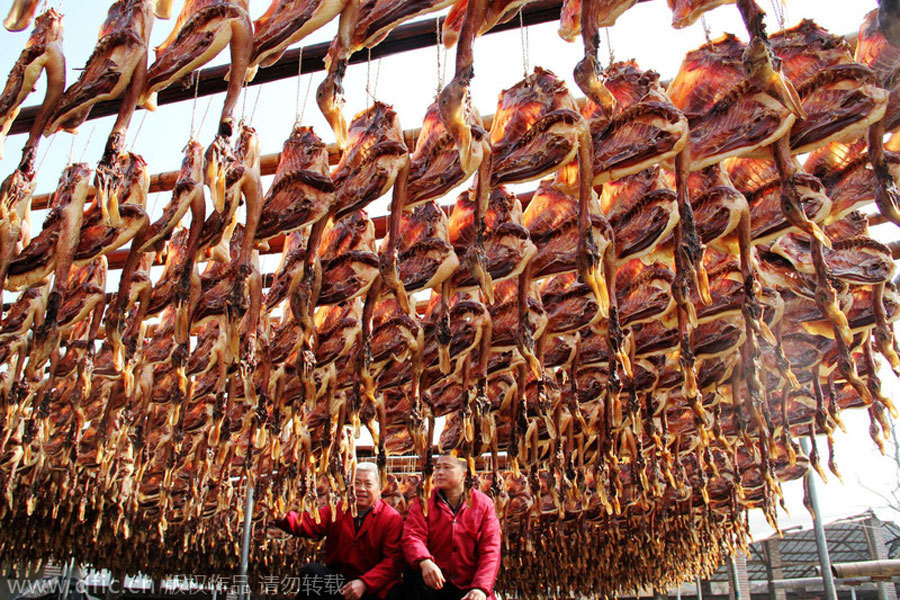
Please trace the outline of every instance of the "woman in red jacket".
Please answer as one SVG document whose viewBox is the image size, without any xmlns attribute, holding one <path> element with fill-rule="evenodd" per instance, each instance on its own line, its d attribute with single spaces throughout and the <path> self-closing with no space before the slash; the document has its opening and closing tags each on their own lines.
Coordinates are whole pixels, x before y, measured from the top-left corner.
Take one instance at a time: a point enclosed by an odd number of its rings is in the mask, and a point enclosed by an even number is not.
<svg viewBox="0 0 900 600">
<path fill-rule="evenodd" d="M 319 524 L 309 512 L 301 515 L 293 511 L 283 518 L 273 521 L 276 526 L 294 535 L 317 539 L 325 536 L 325 564 L 311 563 L 301 568 L 299 576 L 299 598 L 314 598 L 340 600 L 383 600 L 389 596 L 396 597 L 401 593 L 400 577 L 404 564 L 401 543 L 403 520 L 400 513 L 380 499 L 381 486 L 377 468 L 373 463 L 362 463 L 357 466 L 354 482 L 357 504 L 357 516 L 353 517 L 351 511 L 338 508 L 334 520 L 327 505 L 319 509 Z"/>
<path fill-rule="evenodd" d="M 448 454 L 439 458 L 435 466 L 434 479 L 435 488 L 428 502 L 428 518 L 424 516 L 421 504 L 417 502 L 412 504 L 408 513 L 403 532 L 403 552 L 411 568 L 407 573 L 408 597 L 432 600 L 494 600 L 493 588 L 499 570 L 501 541 L 499 521 L 495 514 L 492 499 L 477 490 L 472 490 L 471 506 L 467 506 L 464 497 L 465 462 Z"/>
</svg>

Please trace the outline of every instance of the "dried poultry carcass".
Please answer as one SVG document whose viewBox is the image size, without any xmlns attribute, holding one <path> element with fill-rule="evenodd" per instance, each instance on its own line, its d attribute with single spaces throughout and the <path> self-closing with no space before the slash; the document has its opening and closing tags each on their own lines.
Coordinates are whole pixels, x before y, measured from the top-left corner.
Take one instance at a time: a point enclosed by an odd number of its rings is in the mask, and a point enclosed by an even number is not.
<svg viewBox="0 0 900 600">
<path fill-rule="evenodd" d="M 322 277 L 321 288 L 318 298 L 318 305 L 325 305 L 346 301 L 366 293 L 378 274 L 378 257 L 375 251 L 375 235 L 374 224 L 365 211 L 358 210 L 330 224 L 323 234 L 318 251 L 318 257 L 322 264 Z"/>
<path fill-rule="evenodd" d="M 397 251 L 402 210 L 406 203 L 407 184 L 409 172 L 409 156 L 397 115 L 391 107 L 376 101 L 370 108 L 356 116 L 350 124 L 348 143 L 344 149 L 339 163 L 332 174 L 336 194 L 333 217 L 337 219 L 362 208 L 383 195 L 393 187 L 386 245 L 379 262 L 380 282 L 396 295 L 404 309 L 410 307 L 398 273 Z"/>
<path fill-rule="evenodd" d="M 50 338 L 58 340 L 56 326 L 60 307 L 66 296 L 69 273 L 74 259 L 74 254 L 79 242 L 85 201 L 88 195 L 90 170 L 85 164 L 79 163 L 68 166 L 63 173 L 58 187 L 51 198 L 50 212 L 45 219 L 42 231 L 11 263 L 8 272 L 7 289 L 15 290 L 32 287 L 54 273 L 54 284 L 49 298 L 45 319 L 40 328 L 36 331 L 33 356 L 43 356 L 45 350 L 52 350 L 55 345 Z"/>
<path fill-rule="evenodd" d="M 529 232 L 522 224 L 522 210 L 520 200 L 501 185 L 491 191 L 487 209 L 484 214 L 485 271 L 482 275 L 479 271 L 473 270 L 466 251 L 475 244 L 478 230 L 475 190 L 469 190 L 460 194 L 450 216 L 449 227 L 449 240 L 459 254 L 465 254 L 469 269 L 458 269 L 452 279 L 455 289 L 485 288 L 482 282 L 488 279 L 497 282 L 517 276 L 521 273 L 536 252 L 536 248 L 530 239 Z"/>
<path fill-rule="evenodd" d="M 388 295 L 376 303 L 372 315 L 371 341 L 367 343 L 371 353 L 371 359 L 366 376 L 373 380 L 373 384 L 363 381 L 354 384 L 354 388 L 360 385 L 368 387 L 374 385 L 379 393 L 373 394 L 371 389 L 364 390 L 370 399 L 374 396 L 373 407 L 380 431 L 392 424 L 408 424 L 417 431 L 422 432 L 424 419 L 419 386 L 423 367 L 422 358 L 424 342 L 423 328 L 418 319 L 405 312 L 394 297 Z M 398 423 L 397 414 L 389 415 L 387 410 L 393 410 L 390 403 L 402 399 L 409 405 L 402 422 Z M 383 460 L 385 440 L 379 436 L 372 438 L 377 440 L 380 467 L 384 468 Z M 426 444 L 417 434 L 416 450 L 424 453 Z M 355 402 L 359 392 L 355 388 L 351 393 L 351 402 Z M 351 404 L 351 416 L 355 418 L 354 408 Z"/>
<path fill-rule="evenodd" d="M 75 264 L 85 264 L 97 257 L 105 255 L 119 248 L 133 239 L 141 231 L 149 227 L 149 219 L 145 211 L 146 201 L 149 192 L 150 178 L 146 161 L 139 155 L 132 153 L 123 153 L 117 157 L 115 169 L 121 174 L 113 191 L 119 202 L 120 225 L 113 227 L 109 226 L 104 218 L 99 196 L 95 195 L 92 203 L 84 213 L 79 242 L 74 255 Z"/>
<path fill-rule="evenodd" d="M 564 0 L 561 10 L 559 34 L 563 39 L 569 42 L 574 42 L 581 32 L 582 6 L 582 0 Z M 594 13 L 593 19 L 598 27 L 611 27 L 622 14 L 636 4 L 638 0 L 603 0 L 598 2 L 594 2 L 590 8 Z"/>
<path fill-rule="evenodd" d="M 900 89 L 897 85 L 897 71 L 900 66 L 900 47 L 894 45 L 882 33 L 878 20 L 878 9 L 867 14 L 860 29 L 854 57 L 857 62 L 870 68 L 875 74 L 879 85 L 890 92 L 884 119 L 885 131 L 894 131 L 900 123 Z"/>
<path fill-rule="evenodd" d="M 253 49 L 253 29 L 246 0 L 189 0 L 184 4 L 173 29 L 167 38 L 155 49 L 156 59 L 148 70 L 146 87 L 142 90 L 140 104 L 154 110 L 157 103 L 156 96 L 159 91 L 188 76 L 214 58 L 229 44 L 231 49 L 231 64 L 228 78 L 228 89 L 220 123 L 230 121 L 232 112 L 245 77 Z"/>
<path fill-rule="evenodd" d="M 642 71 L 634 61 L 611 64 L 603 73 L 605 85 L 615 104 L 614 109 L 590 99 L 581 112 L 589 122 L 593 149 L 593 175 L 592 184 L 596 185 L 641 171 L 657 163 L 669 161 L 688 144 L 688 120 L 672 102 L 659 82 L 659 75 L 653 71 Z"/>
<path fill-rule="evenodd" d="M 210 259 L 225 262 L 229 260 L 229 246 L 233 230 L 237 226 L 236 213 L 242 199 L 260 189 L 260 153 L 259 140 L 255 129 L 245 124 L 241 124 L 233 159 L 222 172 L 222 179 L 210 178 L 209 161 L 205 162 L 204 182 L 209 189 L 213 204 L 214 211 L 205 221 L 197 243 L 196 252 L 205 252 Z"/>
<path fill-rule="evenodd" d="M 793 178 L 793 186 L 798 196 L 797 205 L 802 209 L 803 217 L 795 218 L 786 214 L 782 206 L 783 188 L 774 163 L 770 161 L 757 159 L 732 159 L 725 162 L 725 167 L 736 189 L 744 195 L 750 207 L 751 235 L 754 244 L 763 244 L 774 240 L 789 231 L 799 230 L 809 232 L 810 228 L 804 221 L 813 223 L 813 227 L 819 228 L 814 224 L 823 222 L 831 212 L 832 204 L 821 181 L 802 170 L 797 170 Z"/>
<path fill-rule="evenodd" d="M 424 289 L 436 289 L 456 272 L 460 263 L 454 247 L 450 241 L 448 217 L 435 202 L 427 202 L 417 206 L 411 211 L 405 211 L 401 218 L 400 233 L 398 242 L 399 264 L 399 275 L 405 289 L 409 294 Z"/>
<path fill-rule="evenodd" d="M 781 60 L 785 75 L 797 88 L 806 117 L 795 123 L 789 136 L 792 153 L 803 154 L 834 140 L 853 140 L 872 124 L 881 120 L 884 116 L 888 98 L 887 92 L 879 87 L 880 83 L 872 70 L 853 60 L 849 44 L 842 37 L 830 34 L 810 20 L 804 20 L 795 28 L 774 34 L 770 38 L 773 50 Z"/>
<path fill-rule="evenodd" d="M 585 131 L 586 124 L 580 117 L 577 105 L 563 82 L 552 73 L 536 66 L 534 72 L 512 87 L 501 92 L 490 132 L 492 159 L 491 185 L 526 182 L 544 177 L 575 158 L 576 151 Z"/>
<path fill-rule="evenodd" d="M 440 115 L 440 107 L 438 102 L 434 102 L 428 108 L 413 151 L 410 157 L 410 171 L 407 190 L 407 208 L 429 200 L 436 199 L 469 178 L 481 162 L 480 156 L 463 164 L 454 137 L 444 124 Z M 486 136 L 480 116 L 470 101 L 463 108 L 463 119 L 467 126 L 481 137 Z M 475 152 L 483 152 L 483 146 L 477 146 Z"/>
<path fill-rule="evenodd" d="M 0 288 L 5 289 L 8 270 L 11 262 L 24 245 L 29 245 L 31 236 L 30 227 L 30 213 L 34 183 L 33 172 L 30 173 L 17 169 L 0 185 Z"/>
<path fill-rule="evenodd" d="M 359 10 L 359 16 L 352 33 L 352 53 L 364 48 L 371 48 L 378 44 L 394 29 L 402 23 L 420 16 L 438 11 L 452 4 L 454 0 L 411 0 L 403 2 L 397 2 L 393 0 L 361 0 Z"/>
<path fill-rule="evenodd" d="M 191 214 L 191 233 L 197 241 L 192 245 L 189 241 L 189 247 L 197 247 L 205 216 L 205 200 L 203 192 L 203 148 L 196 140 L 190 139 L 183 150 L 185 155 L 172 192 L 172 198 L 164 208 L 161 216 L 151 224 L 144 238 L 140 251 L 160 250 L 165 243 L 169 241 L 180 222 L 190 208 Z"/>
<path fill-rule="evenodd" d="M 2 157 L 2 146 L 7 134 L 18 114 L 22 103 L 33 90 L 43 70 L 47 72 L 47 88 L 42 104 L 23 150 L 23 159 L 19 169 L 29 174 L 33 169 L 33 163 L 37 144 L 51 114 L 60 99 L 65 88 L 65 59 L 62 49 L 63 24 L 62 17 L 57 11 L 50 9 L 39 17 L 26 45 L 11 71 L 0 98 L 0 157 Z"/>
<path fill-rule="evenodd" d="M 359 210 L 329 225 L 323 234 L 316 261 L 321 262 L 321 284 L 317 296 L 319 306 L 347 301 L 366 293 L 366 300 L 362 316 L 362 343 L 357 353 L 355 377 L 366 382 L 367 391 L 371 393 L 371 386 L 365 371 L 365 362 L 371 329 L 371 321 L 376 299 L 371 291 L 379 276 L 379 259 L 375 249 L 375 239 L 374 224 L 364 210 Z M 311 382 L 309 375 L 313 366 L 312 351 L 300 353 L 301 362 L 298 371 L 308 386 Z M 301 282 L 290 299 L 293 304 L 304 297 L 313 293 Z M 306 314 L 303 308 L 293 313 Z M 307 344 L 314 341 L 307 336 Z M 303 322 L 295 316 L 303 327 Z"/>
<path fill-rule="evenodd" d="M 223 263 L 210 261 L 201 276 L 201 295 L 191 321 L 192 330 L 209 320 L 218 320 L 225 331 L 226 338 L 229 342 L 227 357 L 229 365 L 241 358 L 244 352 L 255 352 L 255 348 L 249 346 L 241 348 L 240 320 L 230 313 L 235 289 L 240 281 L 240 301 L 244 303 L 251 302 L 250 310 L 240 315 L 245 320 L 255 321 L 259 315 L 253 315 L 252 299 L 245 289 L 249 286 L 250 290 L 254 290 L 255 284 L 254 280 L 259 278 L 257 250 L 252 251 L 249 263 L 242 262 L 242 254 L 246 230 L 239 224 L 235 229 L 231 238 L 230 251 L 231 263 Z M 250 335 L 256 335 L 256 326 L 249 326 Z M 245 270 L 245 265 L 250 267 Z"/>
<path fill-rule="evenodd" d="M 39 0 L 13 0 L 8 14 L 4 22 L 4 26 L 7 30 L 12 32 L 21 31 L 28 27 L 37 10 L 39 4 Z"/>
<path fill-rule="evenodd" d="M 825 187 L 825 193 L 831 201 L 831 211 L 825 220 L 826 224 L 837 222 L 852 212 L 874 202 L 878 203 L 880 211 L 889 218 L 893 208 L 892 204 L 884 205 L 878 192 L 880 188 L 879 177 L 872 165 L 863 139 L 852 143 L 833 142 L 811 153 L 804 164 L 804 171 L 819 179 Z M 893 152 L 885 151 L 884 158 L 889 177 L 900 176 L 900 156 Z"/>
<path fill-rule="evenodd" d="M 677 29 L 681 29 L 689 26 L 696 22 L 701 16 L 719 6 L 730 4 L 734 4 L 737 0 L 668 0 L 669 7 L 673 12 L 673 26 Z"/>
<path fill-rule="evenodd" d="M 735 36 L 728 34 L 687 54 L 678 73 L 666 91 L 674 103 L 687 117 L 690 130 L 691 169 L 697 170 L 731 157 L 757 153 L 788 132 L 795 123 L 796 118 L 778 97 L 757 88 L 745 75 L 742 59 L 745 47 Z"/>
<path fill-rule="evenodd" d="M 477 200 L 473 197 L 477 190 L 470 190 L 460 195 L 450 217 L 449 240 L 459 254 L 466 253 L 467 269 L 458 269 L 450 281 L 450 289 L 470 289 L 478 285 L 484 291 L 486 281 L 500 282 L 518 276 L 520 307 L 520 326 L 515 338 L 519 351 L 529 362 L 533 369 L 538 369 L 539 362 L 534 353 L 534 333 L 528 329 L 526 319 L 527 307 L 525 299 L 530 290 L 531 280 L 528 264 L 537 251 L 536 246 L 531 242 L 528 230 L 524 225 L 520 200 L 500 185 L 491 192 L 483 223 L 484 273 L 474 266 L 482 261 L 472 258 L 472 250 L 478 243 L 479 230 Z M 482 356 L 479 378 L 484 381 L 487 356 Z M 493 283 L 486 298 L 486 304 L 494 304 Z M 445 364 L 443 354 L 440 363 Z"/>
<path fill-rule="evenodd" d="M 579 237 L 578 220 L 578 196 L 571 192 L 566 185 L 561 185 L 552 178 L 542 181 L 533 195 L 523 214 L 523 224 L 528 228 L 532 242 L 536 245 L 537 251 L 530 264 L 533 278 L 539 279 L 552 275 L 578 270 L 577 249 Z M 594 238 L 593 243 L 601 255 L 605 253 L 607 248 L 612 242 L 612 232 L 608 222 L 603 218 L 597 195 L 592 193 L 589 206 L 590 235 Z"/>
<path fill-rule="evenodd" d="M 291 233 L 313 223 L 310 234 L 312 242 L 303 246 L 311 248 L 297 257 L 299 261 L 296 265 L 303 281 L 290 279 L 293 290 L 298 284 L 303 287 L 304 295 L 299 303 L 294 298 L 291 305 L 295 312 L 294 317 L 307 328 L 307 335 L 312 335 L 310 321 L 317 299 L 320 274 L 317 274 L 316 249 L 327 221 L 326 217 L 334 205 L 335 191 L 328 167 L 328 155 L 324 144 L 310 128 L 297 125 L 284 145 L 273 182 L 263 201 L 259 226 L 256 231 L 256 240 L 267 240 L 281 233 Z"/>
<path fill-rule="evenodd" d="M 604 184 L 599 202 L 614 232 L 616 258 L 620 264 L 636 258 L 651 260 L 659 254 L 658 245 L 672 233 L 679 220 L 676 193 L 670 187 L 667 179 L 659 167 L 655 167 Z"/>
<path fill-rule="evenodd" d="M 39 327 L 43 321 L 51 285 L 47 284 L 28 288 L 22 292 L 7 313 L 0 327 L 0 358 L 4 364 L 8 365 L 7 370 L 0 379 L 0 402 L 5 413 L 8 402 L 16 402 L 19 390 L 17 386 L 28 355 L 27 350 L 30 339 L 29 332 Z"/>
<path fill-rule="evenodd" d="M 117 0 L 110 8 L 105 21 L 99 32 L 98 41 L 78 80 L 65 91 L 44 132 L 46 137 L 60 129 L 73 132 L 86 120 L 91 109 L 98 102 L 117 99 L 125 93 L 135 76 L 143 77 L 145 68 L 148 42 L 153 22 L 153 0 Z M 133 106 L 127 107 L 128 102 L 123 101 L 123 110 L 127 108 L 133 110 Z"/>
<path fill-rule="evenodd" d="M 342 12 L 349 0 L 273 0 L 266 12 L 254 21 L 253 34 L 253 51 L 250 62 L 251 72 L 247 78 L 252 79 L 257 68 L 271 66 L 279 60 L 286 49 L 328 23 Z"/>
<path fill-rule="evenodd" d="M 856 60 L 872 69 L 879 84 L 890 91 L 884 117 L 869 128 L 868 145 L 868 154 L 877 180 L 875 188 L 875 201 L 882 215 L 895 224 L 900 224 L 900 195 L 892 170 L 891 158 L 885 151 L 883 138 L 886 130 L 890 131 L 897 128 L 900 105 L 899 90 L 895 84 L 895 74 L 900 62 L 900 50 L 884 37 L 880 21 L 881 10 L 878 13 L 880 22 L 876 23 L 875 10 L 866 17 L 860 31 L 855 56 Z"/>
<path fill-rule="evenodd" d="M 284 145 L 271 186 L 265 197 L 256 236 L 258 240 L 267 240 L 279 234 L 292 232 L 321 219 L 328 214 L 335 202 L 334 187 L 328 167 L 328 153 L 325 145 L 315 134 L 311 128 L 297 125 Z"/>
<path fill-rule="evenodd" d="M 487 0 L 483 19 L 475 34 L 482 35 L 498 25 L 508 22 L 516 16 L 524 6 L 535 0 Z M 456 0 L 444 21 L 441 38 L 444 45 L 448 48 L 452 47 L 460 37 L 467 11 L 468 0 Z M 563 19 L 567 9 L 565 5 L 562 10 Z M 608 8 L 604 6 L 600 10 L 605 12 Z M 633 4 L 637 0 L 625 0 Z M 619 0 L 618 4 L 626 3 Z M 610 4 L 610 2 L 603 2 L 603 4 Z"/>
</svg>

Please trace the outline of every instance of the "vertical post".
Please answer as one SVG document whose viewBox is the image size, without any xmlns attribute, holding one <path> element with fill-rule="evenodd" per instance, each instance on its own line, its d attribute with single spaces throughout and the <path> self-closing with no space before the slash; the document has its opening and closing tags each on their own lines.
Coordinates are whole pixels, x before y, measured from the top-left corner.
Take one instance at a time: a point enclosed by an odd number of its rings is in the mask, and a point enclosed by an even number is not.
<svg viewBox="0 0 900 600">
<path fill-rule="evenodd" d="M 679 586 L 676 590 L 676 600 L 682 600 L 681 585 L 679 585 Z"/>
<path fill-rule="evenodd" d="M 703 600 L 703 593 L 702 589 L 701 580 L 699 576 L 698 575 L 695 579 L 697 595 L 697 600 Z"/>
<path fill-rule="evenodd" d="M 856 590 L 856 586 L 850 586 L 850 600 L 857 600 Z"/>
<path fill-rule="evenodd" d="M 247 581 L 249 547 L 250 543 L 252 526 L 252 517 L 254 501 L 254 486 L 251 484 L 249 476 L 246 480 L 244 511 L 244 523 L 240 562 L 240 572 L 242 585 L 238 595 L 239 600 L 249 600 L 249 595 L 247 593 L 248 579 Z"/>
<path fill-rule="evenodd" d="M 812 470 L 809 470 L 804 477 L 804 486 L 806 494 L 813 511 L 814 531 L 817 550 L 823 583 L 825 600 L 837 600 L 837 597 L 826 540 L 824 525 L 822 521 L 817 492 Z M 810 442 L 804 437 L 800 437 L 800 443 L 803 450 L 808 456 L 811 448 Z"/>
<path fill-rule="evenodd" d="M 774 537 L 763 541 L 766 558 L 766 571 L 768 595 L 769 600 L 786 600 L 786 593 L 784 589 L 776 589 L 772 582 L 777 579 L 784 579 L 784 572 L 779 539 Z"/>
<path fill-rule="evenodd" d="M 734 600 L 744 600 L 741 593 L 741 589 L 735 555 L 731 555 L 729 559 L 731 591 L 731 595 Z"/>
</svg>

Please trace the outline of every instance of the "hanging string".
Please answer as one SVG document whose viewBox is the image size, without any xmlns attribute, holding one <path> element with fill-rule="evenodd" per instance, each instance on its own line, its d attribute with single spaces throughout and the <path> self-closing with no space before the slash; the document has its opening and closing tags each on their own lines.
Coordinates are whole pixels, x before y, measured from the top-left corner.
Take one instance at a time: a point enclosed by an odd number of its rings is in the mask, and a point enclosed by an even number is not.
<svg viewBox="0 0 900 600">
<path fill-rule="evenodd" d="M 142 128 L 147 117 L 147 113 L 150 111 L 144 110 L 143 115 L 141 119 L 138 127 L 133 138 L 130 146 L 128 151 L 133 151 L 134 148 L 139 135 L 140 135 Z"/>
<path fill-rule="evenodd" d="M 196 131 L 195 130 L 195 119 L 198 96 L 199 80 L 199 70 L 194 72 L 194 92 L 192 105 L 192 109 L 190 131 L 190 139 L 194 139 Z"/>
<path fill-rule="evenodd" d="M 298 114 L 296 124 L 298 124 L 302 122 L 308 102 L 309 97 L 311 89 L 312 79 L 312 75 L 309 75 L 307 79 L 307 85 L 305 94 L 303 102 L 300 110 Z"/>
<path fill-rule="evenodd" d="M 212 103 L 212 97 L 210 97 L 209 102 L 208 100 L 207 106 L 201 118 L 200 125 L 199 123 L 198 129 L 198 133 L 202 128 L 210 108 Z"/>
<path fill-rule="evenodd" d="M 250 120 L 252 123 L 254 120 L 260 97 L 262 89 L 259 85 L 257 88 L 257 92 L 251 113 Z"/>
<path fill-rule="evenodd" d="M 783 31 L 785 27 L 786 13 L 786 7 L 782 0 L 771 0 L 773 11 L 774 14 L 779 26 L 779 30 Z"/>
<path fill-rule="evenodd" d="M 241 118 L 241 122 L 245 121 L 246 114 L 247 100 L 248 90 L 246 80 L 242 86 L 242 103 Z"/>
<path fill-rule="evenodd" d="M 374 86 L 373 87 L 372 98 L 373 102 L 376 99 L 377 91 L 380 80 L 380 68 L 382 63 L 382 59 L 380 57 L 377 62 L 376 69 Z"/>
<path fill-rule="evenodd" d="M 71 136 L 70 148 L 68 154 L 67 165 L 71 165 L 73 161 L 74 147 L 75 140 L 75 136 L 73 133 Z"/>
<path fill-rule="evenodd" d="M 608 48 L 609 60 L 609 65 L 615 64 L 615 57 L 611 42 L 610 28 L 606 26 L 605 31 L 607 44 Z"/>
<path fill-rule="evenodd" d="M 37 166 L 35 170 L 35 175 L 40 172 L 41 168 L 50 152 L 53 145 L 54 140 L 57 138 L 57 134 L 53 134 L 50 138 L 45 151 Z"/>
<path fill-rule="evenodd" d="M 711 37 L 711 32 L 705 15 L 701 15 L 701 23 L 706 41 L 707 45 L 712 46 Z"/>
<path fill-rule="evenodd" d="M 527 77 L 529 70 L 529 44 L 527 27 L 525 27 L 521 9 L 518 15 L 519 19 L 520 35 L 522 50 L 522 59 L 524 75 Z"/>
<path fill-rule="evenodd" d="M 295 116 L 295 122 L 299 123 L 301 119 L 301 86 L 302 68 L 303 48 L 302 45 L 299 49 L 298 59 L 297 82 Z"/>
<path fill-rule="evenodd" d="M 436 97 L 444 87 L 444 82 L 441 57 L 441 49 L 442 45 L 441 40 L 441 24 L 440 19 L 435 19 L 436 45 L 436 74 L 437 84 Z"/>
<path fill-rule="evenodd" d="M 90 132 L 85 143 L 85 145 L 79 158 L 79 162 L 83 162 L 85 154 L 88 148 L 92 138 L 96 129 L 96 123 L 92 127 Z"/>
<path fill-rule="evenodd" d="M 366 76 L 366 80 L 365 91 L 367 96 L 373 97 L 371 92 L 370 85 L 371 61 L 371 48 L 367 48 Z"/>
</svg>

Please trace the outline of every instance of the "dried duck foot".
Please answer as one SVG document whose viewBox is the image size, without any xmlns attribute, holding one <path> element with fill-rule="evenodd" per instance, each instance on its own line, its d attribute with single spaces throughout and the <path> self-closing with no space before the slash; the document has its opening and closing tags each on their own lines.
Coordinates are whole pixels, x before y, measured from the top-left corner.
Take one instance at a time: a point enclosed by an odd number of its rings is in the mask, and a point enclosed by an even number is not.
<svg viewBox="0 0 900 600">
<path fill-rule="evenodd" d="M 775 55 L 767 39 L 754 35 L 743 53 L 742 60 L 745 72 L 754 85 L 777 100 L 799 119 L 806 119 L 807 116 L 802 106 L 800 97 L 793 85 L 784 74 L 781 68 L 780 61 Z"/>
<path fill-rule="evenodd" d="M 605 85 L 601 77 L 599 65 L 595 56 L 587 53 L 576 66 L 574 72 L 575 82 L 585 95 L 589 99 L 602 109 L 604 115 L 611 116 L 617 104 L 616 99 Z"/>
<path fill-rule="evenodd" d="M 399 269 L 396 249 L 392 252 L 387 252 L 380 255 L 379 260 L 379 270 L 383 284 L 394 294 L 402 310 L 406 313 L 410 313 L 410 306 L 407 294 L 399 275 Z"/>
<path fill-rule="evenodd" d="M 474 140 L 472 130 L 465 118 L 465 106 L 469 85 L 474 74 L 474 70 L 470 67 L 458 74 L 439 92 L 438 103 L 439 111 L 443 124 L 454 140 L 460 155 L 460 162 L 463 172 L 468 173 L 473 172 L 478 166 L 477 162 L 480 155 L 473 149 Z"/>
<path fill-rule="evenodd" d="M 119 211 L 118 194 L 118 187 L 122 174 L 117 165 L 117 159 L 120 153 L 123 140 L 123 134 L 114 132 L 110 135 L 102 158 L 96 169 L 94 184 L 104 223 L 110 227 L 119 227 L 122 222 Z"/>
<path fill-rule="evenodd" d="M 330 69 L 325 79 L 319 86 L 316 93 L 316 101 L 323 115 L 335 134 L 337 144 L 339 148 L 345 148 L 348 138 L 348 129 L 346 120 L 343 113 L 343 107 L 345 102 L 343 94 L 343 79 L 347 66 L 347 60 L 339 60 L 334 63 L 334 68 Z"/>
<path fill-rule="evenodd" d="M 235 158 L 230 142 L 231 136 L 231 126 L 227 122 L 220 125 L 220 131 L 205 152 L 204 157 L 205 164 L 204 173 L 204 183 L 209 188 L 211 200 L 216 211 L 221 213 L 225 207 L 225 194 L 227 173 Z"/>
<path fill-rule="evenodd" d="M 493 280 L 487 268 L 487 258 L 483 243 L 476 240 L 473 244 L 468 247 L 464 259 L 464 263 L 477 282 L 488 304 L 493 304 L 494 300 L 493 285 Z"/>
<path fill-rule="evenodd" d="M 880 354 L 886 358 L 894 372 L 900 376 L 900 349 L 894 336 L 893 329 L 887 318 L 884 310 L 883 297 L 885 283 L 874 286 L 873 301 L 876 324 L 874 335 L 876 346 Z"/>
<path fill-rule="evenodd" d="M 601 266 L 602 262 L 600 253 L 592 236 L 588 233 L 580 236 L 576 261 L 579 275 L 591 289 L 598 304 L 601 316 L 608 316 L 610 304 L 607 283 Z"/>
</svg>

